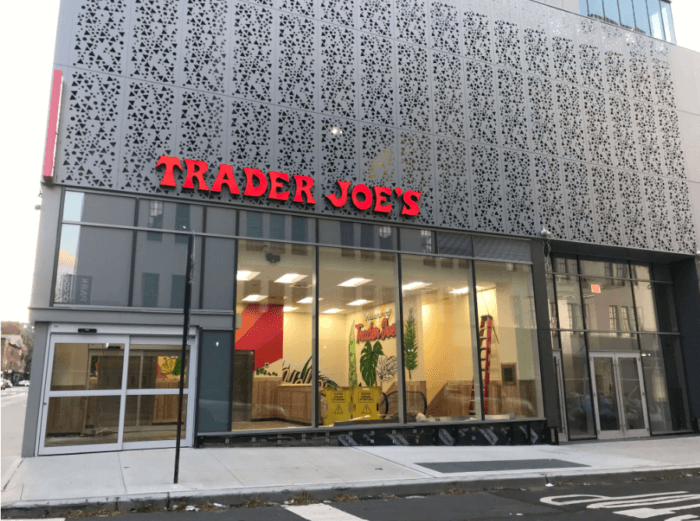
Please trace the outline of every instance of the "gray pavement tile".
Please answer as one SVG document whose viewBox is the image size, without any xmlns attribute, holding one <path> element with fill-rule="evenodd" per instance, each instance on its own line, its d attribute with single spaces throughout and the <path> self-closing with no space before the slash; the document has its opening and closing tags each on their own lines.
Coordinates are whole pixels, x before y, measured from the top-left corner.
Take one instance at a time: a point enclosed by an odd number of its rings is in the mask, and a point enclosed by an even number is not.
<svg viewBox="0 0 700 521">
<path fill-rule="evenodd" d="M 185 449 L 181 451 L 179 475 L 179 481 L 177 485 L 173 484 L 175 449 L 127 451 L 119 453 L 121 468 L 126 489 L 128 494 L 139 494 L 165 492 L 180 492 L 184 490 L 205 490 L 243 487 L 242 483 L 237 479 L 213 456 L 206 450 Z"/>
<path fill-rule="evenodd" d="M 24 487 L 22 493 L 22 501 L 59 499 L 63 500 L 77 498 L 117 496 L 127 493 L 123 482 L 118 453 L 111 453 L 100 453 L 38 457 L 25 459 L 22 465 L 24 481 Z"/>
</svg>

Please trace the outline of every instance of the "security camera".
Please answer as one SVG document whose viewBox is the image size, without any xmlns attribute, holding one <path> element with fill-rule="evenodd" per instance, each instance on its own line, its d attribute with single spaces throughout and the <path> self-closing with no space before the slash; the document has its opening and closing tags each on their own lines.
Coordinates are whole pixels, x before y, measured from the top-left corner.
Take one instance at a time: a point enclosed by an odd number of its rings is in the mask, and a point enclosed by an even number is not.
<svg viewBox="0 0 700 521">
<path fill-rule="evenodd" d="M 545 228 L 543 228 L 540 233 L 542 237 L 546 238 L 550 238 L 552 234 L 551 233 L 550 231 Z"/>
</svg>

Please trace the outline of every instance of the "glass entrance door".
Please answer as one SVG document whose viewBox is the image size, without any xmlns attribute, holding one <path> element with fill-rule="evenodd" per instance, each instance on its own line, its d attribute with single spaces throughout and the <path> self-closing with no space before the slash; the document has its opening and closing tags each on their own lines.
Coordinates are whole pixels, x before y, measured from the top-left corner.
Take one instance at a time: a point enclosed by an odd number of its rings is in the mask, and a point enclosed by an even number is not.
<svg viewBox="0 0 700 521">
<path fill-rule="evenodd" d="M 646 408 L 646 400 L 642 376 L 640 354 L 614 353 L 609 354 L 597 353 L 592 355 L 590 359 L 596 418 L 599 439 L 605 439 L 649 436 L 648 418 Z"/>
<path fill-rule="evenodd" d="M 177 426 L 179 382 L 181 377 L 185 379 L 182 421 L 182 446 L 191 445 L 192 431 L 193 403 L 188 403 L 188 397 L 192 383 L 189 377 L 190 355 L 183 368 L 177 337 L 136 337 L 125 335 L 57 335 L 51 337 L 43 405 L 39 454 L 60 454 L 174 446 Z"/>
</svg>

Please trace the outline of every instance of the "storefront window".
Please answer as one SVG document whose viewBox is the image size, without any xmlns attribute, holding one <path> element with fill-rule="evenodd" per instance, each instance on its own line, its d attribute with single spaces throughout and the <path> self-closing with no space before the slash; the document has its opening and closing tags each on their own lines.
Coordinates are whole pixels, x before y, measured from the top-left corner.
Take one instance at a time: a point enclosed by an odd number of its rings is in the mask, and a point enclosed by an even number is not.
<svg viewBox="0 0 700 521">
<path fill-rule="evenodd" d="M 121 396 L 63 396 L 49 398 L 44 447 L 58 447 L 88 445 L 116 444 L 118 440 Z"/>
<path fill-rule="evenodd" d="M 274 214 L 245 211 L 240 213 L 240 234 L 251 238 L 268 239 L 284 241 L 305 242 L 315 242 L 315 220 L 309 218 L 294 216 L 287 216 L 279 214 Z"/>
<path fill-rule="evenodd" d="M 652 287 L 652 283 L 647 281 L 633 281 L 632 284 L 636 306 L 638 326 L 639 331 L 658 331 L 654 301 L 654 297 Z"/>
<path fill-rule="evenodd" d="M 689 424 L 687 398 L 685 392 L 684 375 L 678 337 L 666 335 L 640 335 L 642 351 L 642 360 L 649 413 L 652 434 L 660 434 L 689 429 Z"/>
<path fill-rule="evenodd" d="M 100 390 L 109 390 L 120 389 L 122 385 L 124 354 L 124 344 L 57 343 L 55 347 L 52 372 L 51 385 L 51 391 Z"/>
<path fill-rule="evenodd" d="M 319 228 L 319 243 L 323 244 L 365 248 L 371 248 L 383 250 L 395 250 L 397 246 L 397 232 L 395 228 L 390 226 L 383 226 L 337 221 L 321 220 L 318 222 Z"/>
<path fill-rule="evenodd" d="M 56 274 L 55 304 L 67 304 L 101 306 L 127 306 L 129 295 L 129 279 L 131 262 L 132 232 L 124 230 L 73 225 L 62 225 L 61 236 Z"/>
<path fill-rule="evenodd" d="M 125 226 L 132 226 L 134 222 L 135 199 L 125 197 L 117 197 L 98 194 L 77 192 L 66 192 L 64 200 L 63 215 L 63 220 L 88 223 L 111 224 Z"/>
<path fill-rule="evenodd" d="M 232 240 L 210 237 L 202 238 L 204 242 L 204 272 L 202 309 L 232 310 L 234 298 L 235 252 L 236 242 Z"/>
<path fill-rule="evenodd" d="M 635 317 L 634 303 L 632 295 L 630 280 L 596 278 L 592 277 L 583 277 L 581 279 L 586 325 L 586 329 L 600 331 L 635 331 L 637 327 Z"/>
<path fill-rule="evenodd" d="M 185 276 L 187 264 L 187 242 L 182 242 L 177 234 L 163 233 L 161 241 L 154 241 L 149 238 L 151 232 L 137 232 L 133 288 L 133 305 L 137 307 L 160 308 L 173 308 L 182 309 L 185 302 Z M 192 290 L 191 306 L 194 310 L 199 307 L 200 267 L 202 246 L 202 240 L 199 236 L 195 241 L 195 266 Z M 187 234 L 181 236 L 187 238 Z"/>
<path fill-rule="evenodd" d="M 478 359 L 472 354 L 472 340 L 473 324 L 470 300 L 473 293 L 470 261 L 466 259 L 440 258 L 402 255 L 402 284 L 404 323 L 404 354 L 407 412 L 409 421 L 439 418 L 445 420 L 480 418 L 480 397 L 478 372 L 473 369 L 478 366 Z"/>
<path fill-rule="evenodd" d="M 566 406 L 569 438 L 573 439 L 595 437 L 595 426 L 591 396 L 588 364 L 583 332 L 567 332 L 561 331 L 562 360 L 565 382 Z"/>
<path fill-rule="evenodd" d="M 659 323 L 659 330 L 663 332 L 670 332 L 679 333 L 674 302 L 673 290 L 673 286 L 669 284 L 655 283 L 654 290 L 655 300 Z"/>
<path fill-rule="evenodd" d="M 590 351 L 639 351 L 638 339 L 636 334 L 620 333 L 587 333 L 588 347 Z"/>
<path fill-rule="evenodd" d="M 482 368 L 485 419 L 537 417 L 541 415 L 541 383 L 539 371 L 538 347 L 534 313 L 534 300 L 530 265 L 475 261 L 476 285 L 481 355 L 489 369 Z"/>
<path fill-rule="evenodd" d="M 161 394 L 159 395 L 131 395 L 126 397 L 123 441 L 127 443 L 132 442 L 145 442 L 169 440 L 175 440 L 177 435 L 177 429 L 179 402 L 179 394 Z M 181 433 L 185 433 L 187 426 L 187 398 L 186 394 L 183 398 L 183 408 L 181 428 Z"/>
<path fill-rule="evenodd" d="M 323 247 L 319 249 L 319 393 L 319 405 L 320 425 L 363 424 L 386 420 L 398 421 L 399 399 L 397 381 L 396 314 L 396 255 L 392 253 L 364 251 Z"/>
<path fill-rule="evenodd" d="M 314 269 L 314 247 L 310 246 L 250 241 L 239 241 L 236 306 L 237 320 L 233 365 L 232 430 L 254 430 L 280 429 L 310 425 L 312 396 L 312 313 Z"/>
<path fill-rule="evenodd" d="M 583 320 L 580 289 L 578 277 L 555 275 L 555 284 L 556 288 L 559 319 L 561 329 L 570 329 L 579 330 L 583 329 Z"/>
<path fill-rule="evenodd" d="M 138 226 L 147 228 L 185 232 L 194 232 L 199 233 L 203 232 L 204 212 L 203 207 L 186 203 L 174 203 L 155 200 L 141 200 L 139 203 Z M 150 236 L 151 240 L 155 240 L 156 232 L 152 232 Z M 185 244 L 187 235 L 182 235 Z"/>
</svg>

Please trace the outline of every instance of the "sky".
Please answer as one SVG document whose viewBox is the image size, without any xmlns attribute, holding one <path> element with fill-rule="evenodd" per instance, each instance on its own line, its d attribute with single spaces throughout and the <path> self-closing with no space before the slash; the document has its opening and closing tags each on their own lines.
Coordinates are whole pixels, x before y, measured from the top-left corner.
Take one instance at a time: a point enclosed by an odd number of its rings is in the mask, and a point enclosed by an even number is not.
<svg viewBox="0 0 700 521">
<path fill-rule="evenodd" d="M 3 9 L 3 25 L 0 30 L 0 39 L 5 80 L 0 84 L 0 112 L 2 124 L 0 128 L 0 153 L 2 184 L 0 188 L 0 206 L 2 213 L 0 260 L 0 320 L 27 321 L 35 258 L 39 213 L 34 207 L 42 202 L 39 197 L 41 172 L 46 131 L 54 46 L 58 13 L 59 0 L 4 2 Z M 679 45 L 700 52 L 700 33 L 697 29 L 700 18 L 700 0 L 674 0 L 672 6 Z"/>
</svg>

